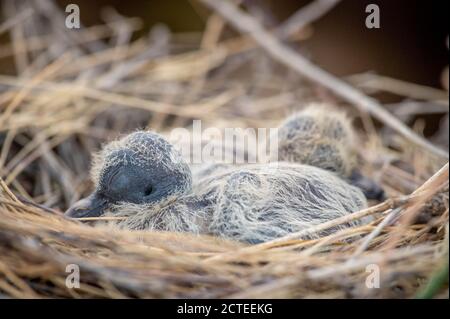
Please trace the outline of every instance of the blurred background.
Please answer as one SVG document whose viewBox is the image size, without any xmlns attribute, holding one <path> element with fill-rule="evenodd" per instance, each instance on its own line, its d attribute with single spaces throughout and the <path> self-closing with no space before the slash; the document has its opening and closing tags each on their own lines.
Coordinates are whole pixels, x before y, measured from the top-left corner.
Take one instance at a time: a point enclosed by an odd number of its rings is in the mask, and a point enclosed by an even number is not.
<svg viewBox="0 0 450 319">
<path fill-rule="evenodd" d="M 310 58 L 325 69 L 338 76 L 343 76 L 371 71 L 391 77 L 438 88 L 443 87 L 443 69 L 448 65 L 448 52 L 446 42 L 448 34 L 447 20 L 448 16 L 448 3 L 444 1 L 406 0 L 344 0 L 322 18 L 314 23 L 314 35 L 302 41 L 300 47 Z M 75 3 L 79 5 L 81 12 L 81 20 L 84 26 L 93 26 L 103 23 L 105 8 L 113 8 L 122 15 L 128 17 L 140 17 L 143 26 L 134 34 L 135 38 L 147 33 L 155 25 L 164 24 L 174 33 L 191 34 L 195 39 L 195 34 L 200 35 L 205 26 L 209 14 L 207 10 L 195 0 L 168 0 L 164 1 L 150 0 L 131 1 L 109 0 L 90 1 L 86 0 L 54 0 L 55 4 L 63 11 L 68 4 Z M 268 27 L 274 27 L 299 9 L 312 1 L 304 0 L 243 0 L 242 3 Z M 376 3 L 381 9 L 381 29 L 368 29 L 363 26 L 366 17 L 365 8 L 369 3 Z M 428 124 L 424 133 L 429 136 L 435 133 L 442 116 L 438 114 L 424 116 Z M 10 59 L 2 58 L 0 62 L 1 73 L 13 74 L 15 71 Z M 378 97 L 387 102 L 398 102 L 398 96 L 381 93 Z M 0 36 L 0 43 L 8 42 L 6 33 Z M 0 8 L 3 17 L 7 15 L 4 9 Z M 27 3 L 40 0 L 31 0 Z"/>
<path fill-rule="evenodd" d="M 342 76 L 372 70 L 385 75 L 427 85 L 441 87 L 440 78 L 442 69 L 448 64 L 448 52 L 446 47 L 448 8 L 448 3 L 444 1 L 404 0 L 344 0 L 326 15 L 314 24 L 315 35 L 304 41 L 301 46 L 313 57 L 316 62 L 334 74 Z M 86 0 L 58 0 L 54 2 L 63 10 L 70 3 L 78 4 L 81 11 L 81 20 L 84 26 L 92 26 L 103 22 L 102 13 L 105 7 L 113 7 L 124 16 L 141 18 L 143 22 L 142 30 L 137 35 L 145 33 L 155 24 L 164 23 L 175 33 L 202 33 L 209 13 L 205 8 L 194 0 L 168 0 L 164 1 L 150 0 L 131 1 L 109 0 L 90 1 Z M 300 8 L 312 1 L 305 0 L 244 0 L 244 4 L 256 8 L 263 17 L 266 26 L 274 26 L 283 21 Z M 363 26 L 366 17 L 365 8 L 370 2 L 379 5 L 381 13 L 381 29 L 368 29 Z M 12 71 L 4 61 L 1 62 L 2 71 Z"/>
</svg>

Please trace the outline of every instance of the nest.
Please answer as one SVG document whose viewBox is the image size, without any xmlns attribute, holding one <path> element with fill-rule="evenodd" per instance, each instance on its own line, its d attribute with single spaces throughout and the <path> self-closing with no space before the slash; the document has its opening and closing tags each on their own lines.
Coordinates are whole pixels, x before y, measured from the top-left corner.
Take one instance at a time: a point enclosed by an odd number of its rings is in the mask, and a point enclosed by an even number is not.
<svg viewBox="0 0 450 319">
<path fill-rule="evenodd" d="M 52 1 L 26 2 L 6 2 L 3 6 L 8 18 L 0 30 L 10 30 L 10 42 L 0 46 L 0 58 L 15 61 L 16 75 L 0 75 L 0 173 L 0 297 L 29 298 L 379 298 L 448 297 L 448 160 L 428 144 L 419 142 L 421 108 L 404 108 L 412 103 L 429 103 L 439 112 L 448 112 L 447 92 L 415 85 L 372 74 L 355 75 L 347 79 L 362 95 L 389 91 L 408 100 L 388 107 L 401 120 L 408 121 L 419 116 L 413 129 L 395 133 L 395 126 L 375 109 L 367 109 L 377 120 L 361 110 L 356 112 L 346 95 L 327 89 L 308 74 L 304 76 L 276 59 L 271 51 L 259 42 L 258 34 L 237 35 L 224 28 L 229 17 L 223 7 L 212 8 L 219 13 L 209 16 L 204 34 L 173 34 L 162 26 L 153 27 L 148 36 L 135 36 L 141 21 L 122 17 L 112 10 L 105 10 L 105 24 L 61 33 L 64 16 Z M 354 117 L 358 126 L 359 164 L 362 171 L 382 185 L 390 199 L 382 203 L 374 203 L 367 209 L 270 242 L 252 246 L 211 237 L 180 233 L 127 231 L 104 226 L 92 227 L 87 223 L 65 218 L 61 212 L 91 189 L 88 174 L 91 153 L 103 143 L 127 132 L 144 127 L 164 133 L 175 127 L 189 127 L 193 119 L 201 119 L 204 126 L 225 127 L 273 127 L 287 115 L 303 107 L 309 101 L 331 102 Z M 370 222 L 312 240 L 301 240 L 302 236 L 370 217 Z M 303 22 L 301 31 L 286 33 L 292 47 L 312 35 Z M 80 286 L 74 288 L 67 281 L 74 265 L 80 269 Z M 435 138 L 440 141 L 449 128 L 443 127 Z"/>
</svg>

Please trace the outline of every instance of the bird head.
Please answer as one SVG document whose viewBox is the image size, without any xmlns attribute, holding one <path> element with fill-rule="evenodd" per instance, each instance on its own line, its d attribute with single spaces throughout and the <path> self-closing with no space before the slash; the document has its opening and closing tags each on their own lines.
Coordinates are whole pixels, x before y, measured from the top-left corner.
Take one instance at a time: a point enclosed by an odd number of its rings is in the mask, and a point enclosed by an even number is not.
<svg viewBox="0 0 450 319">
<path fill-rule="evenodd" d="M 117 204 L 122 204 L 146 205 L 157 204 L 170 197 L 178 196 L 190 191 L 192 186 L 192 178 L 190 168 L 176 149 L 160 135 L 152 132 L 144 131 L 138 131 L 107 145 L 94 158 L 91 174 L 96 188 L 93 193 L 73 205 L 66 211 L 65 215 L 73 218 L 101 216 L 111 207 Z"/>
</svg>

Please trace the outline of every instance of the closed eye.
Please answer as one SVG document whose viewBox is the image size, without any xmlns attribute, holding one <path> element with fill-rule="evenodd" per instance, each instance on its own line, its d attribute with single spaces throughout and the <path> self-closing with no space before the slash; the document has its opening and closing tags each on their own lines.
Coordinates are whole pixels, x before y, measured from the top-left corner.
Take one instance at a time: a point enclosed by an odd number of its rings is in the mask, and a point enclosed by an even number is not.
<svg viewBox="0 0 450 319">
<path fill-rule="evenodd" d="M 145 189 L 144 194 L 145 196 L 149 196 L 153 191 L 153 190 L 152 186 L 149 186 Z"/>
</svg>

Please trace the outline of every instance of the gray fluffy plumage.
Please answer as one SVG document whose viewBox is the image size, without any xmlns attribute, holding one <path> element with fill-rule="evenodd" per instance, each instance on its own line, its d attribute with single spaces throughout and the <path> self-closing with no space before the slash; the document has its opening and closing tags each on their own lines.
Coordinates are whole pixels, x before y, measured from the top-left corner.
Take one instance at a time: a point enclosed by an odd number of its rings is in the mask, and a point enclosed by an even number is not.
<svg viewBox="0 0 450 319">
<path fill-rule="evenodd" d="M 347 183 L 341 176 L 346 174 L 351 166 L 345 153 L 353 133 L 342 115 L 323 117 L 323 112 L 309 111 L 291 116 L 280 128 L 280 162 L 236 166 L 228 165 L 210 165 L 196 172 L 193 184 L 191 170 L 174 147 L 161 136 L 152 132 L 135 132 L 118 141 L 110 143 L 95 157 L 92 174 L 96 187 L 96 192 L 105 193 L 104 179 L 109 180 L 104 173 L 114 167 L 129 165 L 136 167 L 143 174 L 162 173 L 169 178 L 159 178 L 160 182 L 168 181 L 164 187 L 164 195 L 156 201 L 147 202 L 120 200 L 111 203 L 103 213 L 126 218 L 116 223 L 120 227 L 139 230 L 159 230 L 213 235 L 254 244 L 271 240 L 337 218 L 366 207 L 366 199 L 360 189 Z M 320 235 L 336 231 L 332 229 Z M 350 226 L 342 224 L 339 228 Z"/>
<path fill-rule="evenodd" d="M 221 173 L 199 180 L 190 193 L 163 201 L 157 205 L 131 205 L 124 202 L 113 207 L 111 213 L 115 216 L 124 216 L 128 218 L 118 223 L 122 228 L 160 230 L 209 234 L 255 244 L 277 238 L 345 215 L 360 210 L 366 206 L 366 199 L 359 189 L 348 184 L 333 174 L 319 168 L 292 163 L 281 162 L 268 164 L 259 164 L 221 170 Z M 326 235 L 338 229 L 334 228 L 320 235 Z M 343 225 L 338 228 L 343 228 L 350 225 Z"/>
<path fill-rule="evenodd" d="M 335 110 L 323 104 L 312 104 L 302 111 L 292 115 L 285 120 L 280 126 L 278 133 L 279 145 L 278 160 L 301 163 L 317 167 L 334 172 L 342 177 L 348 177 L 355 166 L 355 156 L 353 148 L 355 137 L 350 121 L 344 113 Z"/>
</svg>

